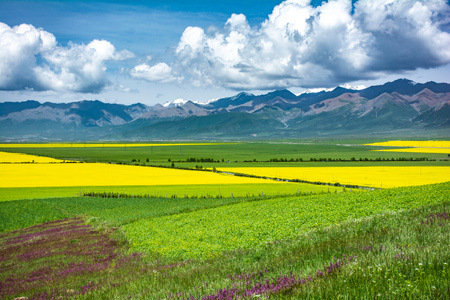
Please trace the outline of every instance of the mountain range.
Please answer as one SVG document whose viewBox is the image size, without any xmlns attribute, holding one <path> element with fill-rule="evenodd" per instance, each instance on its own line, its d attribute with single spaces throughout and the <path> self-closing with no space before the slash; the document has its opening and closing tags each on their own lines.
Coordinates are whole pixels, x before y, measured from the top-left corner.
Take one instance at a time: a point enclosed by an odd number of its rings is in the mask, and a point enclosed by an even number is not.
<svg viewBox="0 0 450 300">
<path fill-rule="evenodd" d="M 41 103 L 34 101 L 0 103 L 0 138 L 4 141 L 31 140 L 144 140 L 226 139 L 285 138 L 364 136 L 422 135 L 448 135 L 450 131 L 450 84 L 430 82 L 419 84 L 405 78 L 388 83 L 359 90 L 350 88 L 338 87 L 332 90 L 296 95 L 287 90 L 279 90 L 262 95 L 255 95 L 243 92 L 231 97 L 217 99 L 204 103 L 179 99 L 172 102 L 150 106 L 140 103 L 129 105 L 113 104 L 96 101 L 84 101 L 68 103 Z"/>
</svg>

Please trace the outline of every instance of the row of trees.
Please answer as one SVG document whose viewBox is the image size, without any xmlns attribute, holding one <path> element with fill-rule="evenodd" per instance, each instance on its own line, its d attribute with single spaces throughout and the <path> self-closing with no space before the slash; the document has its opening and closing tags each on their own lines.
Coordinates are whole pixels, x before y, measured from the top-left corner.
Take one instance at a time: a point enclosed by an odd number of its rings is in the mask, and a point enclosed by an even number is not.
<svg viewBox="0 0 450 300">
<path fill-rule="evenodd" d="M 256 159 L 250 160 L 245 160 L 242 162 L 306 162 L 354 162 L 358 161 L 363 162 L 372 161 L 435 161 L 435 159 L 430 159 L 426 157 L 408 157 L 388 158 L 359 158 L 351 157 L 350 159 L 336 158 L 312 158 L 308 159 L 298 158 L 289 158 L 291 159 L 283 158 L 272 158 L 268 160 L 262 160 L 260 161 Z M 190 163 L 195 163 L 199 162 L 204 163 L 216 163 L 225 162 L 224 159 L 218 160 L 211 158 L 189 158 L 184 161 L 180 160 L 171 160 L 169 157 L 168 162 L 176 163 L 181 163 L 185 162 Z M 140 163 L 142 160 L 133 158 L 131 161 L 133 163 Z M 148 157 L 145 162 L 150 162 Z M 231 161 L 226 161 L 227 162 Z"/>
</svg>

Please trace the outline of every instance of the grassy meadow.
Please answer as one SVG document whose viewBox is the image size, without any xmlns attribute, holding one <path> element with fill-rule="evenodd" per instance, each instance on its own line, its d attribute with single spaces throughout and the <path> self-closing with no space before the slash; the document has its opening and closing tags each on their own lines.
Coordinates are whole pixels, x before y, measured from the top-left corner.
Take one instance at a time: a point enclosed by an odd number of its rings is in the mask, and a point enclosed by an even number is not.
<svg viewBox="0 0 450 300">
<path fill-rule="evenodd" d="M 450 162 L 447 155 L 448 142 L 386 141 L 311 141 L 248 143 L 167 143 L 127 144 L 90 143 L 80 144 L 0 144 L 0 299 L 350 299 L 450 299 L 450 178 Z M 407 152 L 424 148 L 441 151 Z M 344 187 L 339 184 L 373 188 L 365 189 Z M 320 185 L 291 181 L 313 181 Z M 372 171 L 378 179 L 368 180 Z M 382 177 L 383 185 L 373 183 Z"/>
</svg>

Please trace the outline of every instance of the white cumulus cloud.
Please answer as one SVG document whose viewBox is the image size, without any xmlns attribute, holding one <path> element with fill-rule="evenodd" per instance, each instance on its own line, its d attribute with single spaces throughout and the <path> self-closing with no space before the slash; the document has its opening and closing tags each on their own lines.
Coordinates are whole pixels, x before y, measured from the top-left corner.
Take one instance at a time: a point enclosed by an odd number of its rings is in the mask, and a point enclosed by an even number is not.
<svg viewBox="0 0 450 300">
<path fill-rule="evenodd" d="M 101 91 L 109 82 L 106 75 L 106 62 L 126 59 L 135 56 L 127 50 L 117 51 L 109 41 L 101 40 L 94 40 L 87 44 L 69 44 L 68 47 L 63 47 L 58 44 L 54 35 L 40 28 L 36 28 L 32 25 L 24 24 L 12 27 L 0 22 L 0 90 L 20 90 L 27 89 L 95 93 Z"/>
<path fill-rule="evenodd" d="M 133 68 L 130 72 L 131 76 L 138 79 L 143 79 L 152 82 L 157 82 L 166 83 L 175 81 L 177 79 L 172 73 L 172 68 L 165 63 L 160 63 L 150 66 L 144 63 Z"/>
<path fill-rule="evenodd" d="M 176 60 L 169 66 L 163 66 L 172 73 L 183 74 L 184 78 L 199 86 L 220 86 L 233 89 L 268 89 L 298 86 L 306 87 L 333 86 L 357 80 L 374 78 L 381 75 L 409 70 L 433 68 L 450 63 L 450 8 L 446 1 L 440 0 L 418 1 L 392 0 L 360 0 L 353 4 L 351 0 L 331 0 L 315 7 L 307 0 L 287 0 L 276 6 L 266 20 L 258 26 L 250 27 L 245 16 L 241 14 L 233 14 L 228 20 L 222 30 L 205 30 L 198 27 L 187 27 L 181 37 L 175 52 Z"/>
</svg>

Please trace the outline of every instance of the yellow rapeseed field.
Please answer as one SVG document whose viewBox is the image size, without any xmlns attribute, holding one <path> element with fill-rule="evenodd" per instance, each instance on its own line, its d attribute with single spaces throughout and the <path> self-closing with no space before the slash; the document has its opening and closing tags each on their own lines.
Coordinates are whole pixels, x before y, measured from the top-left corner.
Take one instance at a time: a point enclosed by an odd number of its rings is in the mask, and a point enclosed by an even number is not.
<svg viewBox="0 0 450 300">
<path fill-rule="evenodd" d="M 450 141 L 405 141 L 399 140 L 401 141 L 392 141 L 376 143 L 366 144 L 364 145 L 375 146 L 380 146 L 399 147 L 408 147 L 429 148 L 450 148 Z"/>
<path fill-rule="evenodd" d="M 216 145 L 216 143 L 165 143 L 167 144 L 159 143 L 105 143 L 36 143 L 22 144 L 12 143 L 10 144 L 0 144 L 0 148 L 90 148 L 94 147 L 99 148 L 113 148 L 141 147 L 164 146 L 180 146 L 203 145 Z"/>
<path fill-rule="evenodd" d="M 63 160 L 56 159 L 48 157 L 37 156 L 18 153 L 0 152 L 0 163 L 33 163 L 31 162 L 38 163 L 54 163 L 63 162 Z"/>
<path fill-rule="evenodd" d="M 375 151 L 397 152 L 414 153 L 425 153 L 446 154 L 450 154 L 450 141 L 390 141 L 386 142 L 374 143 L 364 145 L 374 146 L 389 147 L 388 149 L 374 150 Z M 390 147 L 411 147 L 409 148 L 392 148 Z"/>
<path fill-rule="evenodd" d="M 238 168 L 225 168 L 219 170 L 228 172 L 249 174 L 276 178 L 291 179 L 297 179 L 315 182 L 335 183 L 382 188 L 387 188 L 407 186 L 415 186 L 450 181 L 450 167 L 428 167 L 430 166 L 406 167 L 394 166 L 390 167 L 376 166 L 371 167 L 260 167 L 250 168 L 246 167 Z"/>
<path fill-rule="evenodd" d="M 251 178 L 246 178 L 210 172 L 193 171 L 162 168 L 95 163 L 64 163 L 60 164 L 0 164 L 0 187 L 35 187 L 108 186 L 166 185 L 215 184 L 235 184 L 258 183 L 267 183 L 267 180 Z"/>
</svg>

